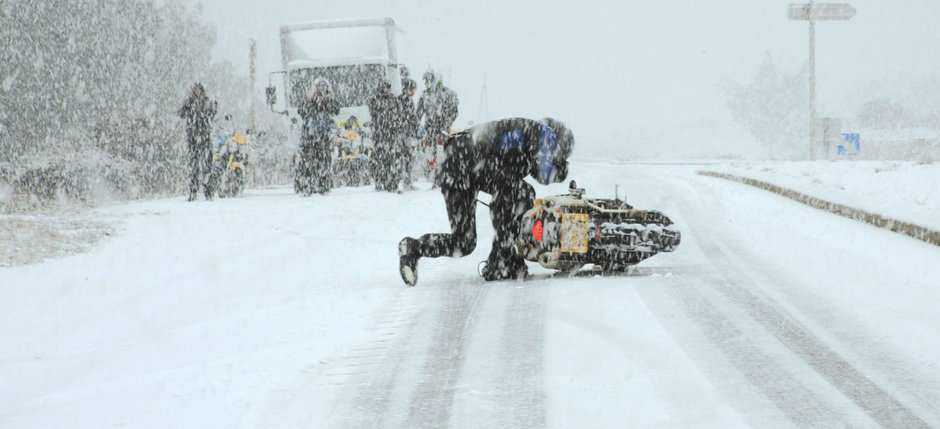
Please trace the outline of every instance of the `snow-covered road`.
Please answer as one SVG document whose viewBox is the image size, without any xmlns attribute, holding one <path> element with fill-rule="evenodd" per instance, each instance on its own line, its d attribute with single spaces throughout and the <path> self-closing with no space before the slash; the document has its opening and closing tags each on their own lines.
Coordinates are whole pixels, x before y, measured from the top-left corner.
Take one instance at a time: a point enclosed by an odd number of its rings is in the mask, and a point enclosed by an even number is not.
<svg viewBox="0 0 940 429">
<path fill-rule="evenodd" d="M 615 183 L 634 207 L 662 210 L 678 224 L 684 239 L 676 252 L 657 255 L 623 277 L 549 278 L 546 270 L 529 265 L 536 278 L 522 282 L 485 283 L 476 274 L 476 264 L 487 255 L 492 234 L 486 209 L 479 205 L 480 243 L 473 254 L 461 259 L 421 260 L 418 286 L 405 288 L 397 274 L 396 242 L 403 236 L 448 229 L 442 198 L 429 188 L 401 195 L 377 193 L 370 188 L 338 189 L 326 197 L 300 198 L 288 188 L 249 190 L 244 198 L 186 204 L 182 198 L 134 203 L 97 210 L 101 220 L 117 224 L 117 233 L 86 253 L 30 265 L 0 269 L 0 381 L 0 427 L 72 427 L 682 427 L 917 427 L 940 426 L 940 369 L 935 362 L 940 346 L 940 247 L 800 205 L 794 201 L 735 183 L 695 174 L 697 165 L 654 165 L 584 162 L 573 164 L 572 175 L 591 196 L 612 196 Z M 536 188 L 541 196 L 564 191 L 564 185 Z"/>
</svg>

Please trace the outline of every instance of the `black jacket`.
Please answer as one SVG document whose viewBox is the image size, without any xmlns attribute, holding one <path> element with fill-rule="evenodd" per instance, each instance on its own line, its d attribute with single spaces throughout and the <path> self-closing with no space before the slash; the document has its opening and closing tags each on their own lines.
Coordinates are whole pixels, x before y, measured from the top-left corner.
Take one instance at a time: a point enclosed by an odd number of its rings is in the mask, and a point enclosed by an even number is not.
<svg viewBox="0 0 940 429">
<path fill-rule="evenodd" d="M 178 113 L 180 117 L 186 121 L 186 129 L 188 134 L 195 135 L 209 134 L 211 130 L 211 122 L 217 112 L 217 103 L 204 95 L 198 96 L 191 94 L 184 102 Z"/>
<path fill-rule="evenodd" d="M 367 103 L 372 121 L 372 126 L 375 139 L 377 143 L 382 144 L 396 140 L 417 136 L 418 128 L 418 119 L 410 96 L 403 95 L 396 97 L 391 94 L 382 92 L 375 95 L 369 99 Z"/>
<path fill-rule="evenodd" d="M 438 85 L 423 92 L 418 101 L 416 110 L 419 121 L 424 118 L 426 132 L 432 136 L 436 136 L 443 132 L 449 134 L 453 123 L 458 115 L 458 107 L 459 101 L 456 92 L 442 85 Z"/>
<path fill-rule="evenodd" d="M 334 98 L 329 97 L 307 99 L 298 106 L 298 113 L 303 120 L 302 131 L 302 137 L 307 138 L 312 138 L 317 137 L 322 138 L 330 135 L 336 128 L 333 118 L 333 116 L 339 114 L 340 107 L 338 102 Z"/>
<path fill-rule="evenodd" d="M 443 188 L 480 191 L 491 193 L 508 184 L 521 181 L 527 176 L 531 176 L 542 184 L 556 183 L 564 180 L 567 174 L 567 160 L 562 158 L 550 158 L 552 153 L 546 154 L 540 151 L 547 127 L 539 121 L 523 118 L 511 118 L 476 125 L 451 137 L 445 147 L 446 157 L 438 177 L 438 184 Z M 550 168 L 554 168 L 554 174 L 548 175 L 542 173 Z"/>
<path fill-rule="evenodd" d="M 420 123 L 415 106 L 412 100 L 412 96 L 407 94 L 403 94 L 398 97 L 400 105 L 401 130 L 405 137 L 418 137 L 418 134 Z"/>
<path fill-rule="evenodd" d="M 389 92 L 378 92 L 367 100 L 367 105 L 372 123 L 373 136 L 375 143 L 381 145 L 390 144 L 393 138 L 400 133 L 400 114 L 401 106 L 398 99 Z"/>
</svg>

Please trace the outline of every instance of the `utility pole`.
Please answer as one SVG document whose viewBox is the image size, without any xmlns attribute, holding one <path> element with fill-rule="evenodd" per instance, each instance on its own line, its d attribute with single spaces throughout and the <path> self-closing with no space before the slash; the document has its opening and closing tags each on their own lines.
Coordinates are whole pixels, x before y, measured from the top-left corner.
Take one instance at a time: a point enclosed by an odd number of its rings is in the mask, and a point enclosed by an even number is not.
<svg viewBox="0 0 940 429">
<path fill-rule="evenodd" d="M 256 128 L 255 105 L 254 101 L 256 78 L 256 68 L 257 44 L 255 39 L 250 38 L 249 41 L 249 116 L 249 126 L 253 133 L 257 132 Z"/>
<path fill-rule="evenodd" d="M 810 160 L 815 160 L 816 121 L 815 92 L 816 81 L 815 70 L 815 22 L 819 20 L 849 20 L 855 15 L 856 11 L 851 5 L 842 3 L 815 3 L 814 0 L 810 0 L 808 4 L 790 4 L 788 8 L 788 19 L 793 20 L 804 20 L 809 22 L 809 89 L 810 131 L 809 152 Z"/>
<path fill-rule="evenodd" d="M 810 120 L 809 125 L 810 129 L 809 154 L 809 158 L 811 161 L 815 160 L 815 149 L 816 133 L 815 120 L 816 116 L 815 107 L 815 88 L 816 84 L 815 71 L 815 18 L 812 12 L 814 9 L 814 1 L 810 0 L 809 5 L 810 13 L 808 15 L 809 28 L 809 100 Z"/>
<path fill-rule="evenodd" d="M 487 80 L 484 74 L 484 82 L 481 90 L 479 106 L 477 117 L 477 124 L 482 123 L 488 119 L 488 103 L 487 84 Z"/>
</svg>

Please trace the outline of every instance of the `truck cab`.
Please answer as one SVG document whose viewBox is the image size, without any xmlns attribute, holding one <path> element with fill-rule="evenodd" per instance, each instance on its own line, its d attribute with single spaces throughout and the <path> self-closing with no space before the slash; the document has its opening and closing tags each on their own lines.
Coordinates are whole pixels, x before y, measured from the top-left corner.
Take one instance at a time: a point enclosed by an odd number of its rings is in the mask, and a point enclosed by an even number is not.
<svg viewBox="0 0 940 429">
<path fill-rule="evenodd" d="M 381 81 L 390 82 L 394 93 L 401 93 L 401 76 L 398 62 L 395 35 L 397 29 L 393 18 L 375 18 L 323 21 L 286 25 L 280 28 L 281 53 L 283 70 L 271 73 L 266 91 L 267 102 L 273 111 L 284 114 L 292 119 L 297 119 L 297 108 L 301 101 L 311 96 L 313 80 L 323 77 L 331 83 L 333 95 L 340 103 L 341 110 L 335 119 L 338 123 L 354 116 L 367 128 L 371 121 L 366 103 L 373 94 Z M 278 92 L 286 95 L 283 101 L 278 100 Z"/>
</svg>

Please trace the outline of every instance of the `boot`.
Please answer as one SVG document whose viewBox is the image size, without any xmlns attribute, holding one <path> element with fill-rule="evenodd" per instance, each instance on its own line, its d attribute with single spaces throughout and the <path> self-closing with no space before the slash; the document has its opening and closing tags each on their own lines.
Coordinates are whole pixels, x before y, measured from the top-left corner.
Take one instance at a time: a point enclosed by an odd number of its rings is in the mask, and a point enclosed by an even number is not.
<svg viewBox="0 0 940 429">
<path fill-rule="evenodd" d="M 482 268 L 481 273 L 485 280 L 490 281 L 513 279 L 524 279 L 528 274 L 527 267 L 521 257 L 516 256 L 506 259 L 499 259 L 489 258 L 486 262 L 485 266 Z"/>
<path fill-rule="evenodd" d="M 406 237 L 400 241 L 399 245 L 400 267 L 400 274 L 404 282 L 409 286 L 414 286 L 418 280 L 417 268 L 417 264 L 420 257 L 419 246 L 418 240 L 410 237 Z"/>
</svg>

